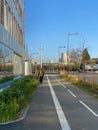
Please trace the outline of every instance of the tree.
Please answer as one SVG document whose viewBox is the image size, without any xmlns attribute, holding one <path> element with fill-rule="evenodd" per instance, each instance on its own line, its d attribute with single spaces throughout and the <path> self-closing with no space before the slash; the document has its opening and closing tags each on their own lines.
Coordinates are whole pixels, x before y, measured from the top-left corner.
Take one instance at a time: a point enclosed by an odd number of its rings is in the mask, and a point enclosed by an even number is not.
<svg viewBox="0 0 98 130">
<path fill-rule="evenodd" d="M 76 48 L 78 49 L 73 49 L 70 54 L 70 59 L 72 63 L 79 62 L 81 62 L 82 56 L 82 52 L 80 48 Z"/>
<path fill-rule="evenodd" d="M 82 56 L 82 61 L 84 62 L 90 60 L 90 56 L 86 47 L 83 51 Z"/>
<path fill-rule="evenodd" d="M 72 66 L 69 66 L 73 69 L 71 70 L 79 70 L 82 58 L 82 52 L 81 48 L 75 48 L 77 49 L 73 49 L 70 54 L 70 60 L 71 64 L 70 65 Z"/>
</svg>

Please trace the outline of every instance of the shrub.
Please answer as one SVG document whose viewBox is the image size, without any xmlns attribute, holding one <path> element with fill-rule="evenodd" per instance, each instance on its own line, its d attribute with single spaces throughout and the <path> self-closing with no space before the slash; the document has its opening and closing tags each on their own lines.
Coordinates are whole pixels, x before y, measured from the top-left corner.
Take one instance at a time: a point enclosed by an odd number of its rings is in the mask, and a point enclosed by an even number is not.
<svg viewBox="0 0 98 130">
<path fill-rule="evenodd" d="M 13 79 L 14 76 L 6 76 L 0 79 L 0 83 L 3 83 Z"/>
<path fill-rule="evenodd" d="M 10 120 L 18 118 L 17 117 L 19 112 L 25 107 L 29 104 L 32 98 L 33 93 L 36 88 L 38 84 L 38 79 L 31 76 L 27 76 L 22 79 L 20 79 L 16 81 L 12 84 L 10 88 L 6 89 L 1 93 L 0 94 L 0 122 L 5 122 Z"/>
</svg>

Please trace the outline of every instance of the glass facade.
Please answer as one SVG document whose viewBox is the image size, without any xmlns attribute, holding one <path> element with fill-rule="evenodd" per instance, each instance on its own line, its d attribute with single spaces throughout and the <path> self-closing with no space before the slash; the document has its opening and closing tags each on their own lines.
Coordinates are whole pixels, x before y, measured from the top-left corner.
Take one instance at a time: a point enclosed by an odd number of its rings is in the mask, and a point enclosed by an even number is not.
<svg viewBox="0 0 98 130">
<path fill-rule="evenodd" d="M 25 41 L 24 34 L 24 16 L 25 10 L 24 8 L 25 4 L 25 0 L 0 0 L 0 75 L 12 75 L 10 74 L 17 75 L 25 75 L 25 60 L 29 60 L 30 63 L 30 59 L 29 56 L 26 51 Z"/>
<path fill-rule="evenodd" d="M 12 1 L 15 9 L 17 13 L 16 14 L 18 15 L 19 19 L 18 21 L 14 14 L 15 13 L 11 11 L 11 8 L 9 4 L 8 5 L 8 1 L 4 0 L 1 0 L 0 3 L 0 22 L 4 27 L 10 34 L 15 40 L 17 40 L 22 47 L 24 47 L 23 38 L 24 38 L 23 35 L 24 35 L 23 30 L 24 32 L 22 25 L 21 25 L 20 27 L 19 20 L 21 23 L 22 24 L 24 19 L 23 20 L 24 16 L 23 18 L 24 15 L 21 8 L 18 0 L 14 0 Z"/>
<path fill-rule="evenodd" d="M 0 44 L 0 75 L 12 75 L 13 73 L 13 54 L 12 50 L 7 47 L 1 43 Z"/>
<path fill-rule="evenodd" d="M 16 75 L 21 75 L 22 73 L 22 57 L 19 55 L 15 53 L 13 53 L 13 60 L 14 64 L 13 69 L 13 73 Z"/>
<path fill-rule="evenodd" d="M 22 57 L 16 53 L 14 52 L 10 49 L 1 43 L 0 44 L 0 75 L 3 75 L 1 76 L 6 75 L 6 76 L 9 75 L 14 75 L 12 74 L 17 75 L 21 75 L 23 71 Z"/>
<path fill-rule="evenodd" d="M 14 74 L 15 75 L 19 75 L 24 74 L 25 54 L 25 49 L 24 32 L 24 0 L 0 0 L 0 75 L 10 75 Z"/>
</svg>

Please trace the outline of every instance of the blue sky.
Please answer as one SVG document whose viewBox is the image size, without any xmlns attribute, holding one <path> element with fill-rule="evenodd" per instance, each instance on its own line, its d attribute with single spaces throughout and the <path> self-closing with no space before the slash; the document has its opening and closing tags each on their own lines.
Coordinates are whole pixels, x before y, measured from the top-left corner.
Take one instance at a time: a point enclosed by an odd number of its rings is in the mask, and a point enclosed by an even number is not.
<svg viewBox="0 0 98 130">
<path fill-rule="evenodd" d="M 28 47 L 29 53 L 35 53 L 40 51 L 40 45 L 42 45 L 43 49 L 43 59 L 46 60 L 50 59 L 51 60 L 53 59 L 58 60 L 59 50 L 59 46 L 66 46 L 67 44 L 67 34 L 69 33 L 73 33 L 77 32 L 80 34 L 76 36 L 70 36 L 70 37 L 69 41 L 71 50 L 73 48 L 82 47 L 84 41 L 84 46 L 87 47 L 91 57 L 98 57 L 98 0 L 25 0 L 25 36 L 26 42 Z M 66 48 L 62 48 L 60 52 L 66 52 Z"/>
</svg>

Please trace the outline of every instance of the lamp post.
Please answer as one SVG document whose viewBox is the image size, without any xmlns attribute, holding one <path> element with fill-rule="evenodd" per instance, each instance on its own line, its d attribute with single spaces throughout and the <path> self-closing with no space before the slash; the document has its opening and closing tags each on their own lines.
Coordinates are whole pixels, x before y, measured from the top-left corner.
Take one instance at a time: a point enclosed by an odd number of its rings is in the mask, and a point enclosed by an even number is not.
<svg viewBox="0 0 98 130">
<path fill-rule="evenodd" d="M 42 69 L 42 46 L 40 46 L 40 69 Z"/>
<path fill-rule="evenodd" d="M 31 53 L 31 55 L 36 55 L 40 53 L 38 53 Z M 31 56 L 31 58 L 32 58 L 32 57 Z M 33 58 L 34 60 L 34 57 Z M 34 65 L 34 62 L 33 63 Z"/>
<path fill-rule="evenodd" d="M 68 33 L 67 36 L 67 61 L 68 73 L 69 75 L 69 37 L 74 35 L 78 35 L 78 33 Z"/>
<path fill-rule="evenodd" d="M 36 75 L 37 72 L 37 67 L 35 63 L 35 59 L 34 56 L 33 57 L 32 59 L 33 67 L 34 70 Z M 31 53 L 31 55 L 32 55 L 36 55 L 40 53 Z"/>
</svg>

